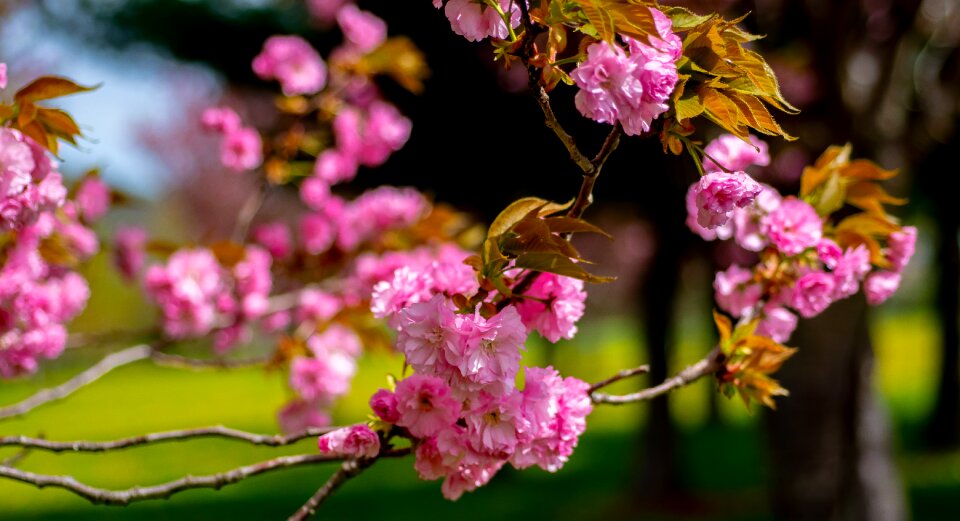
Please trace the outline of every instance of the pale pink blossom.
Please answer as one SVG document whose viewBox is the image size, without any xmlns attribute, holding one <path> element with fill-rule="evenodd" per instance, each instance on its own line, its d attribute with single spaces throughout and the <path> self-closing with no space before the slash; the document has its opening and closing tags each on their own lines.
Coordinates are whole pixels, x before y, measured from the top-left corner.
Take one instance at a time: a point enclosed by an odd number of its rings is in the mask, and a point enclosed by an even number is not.
<svg viewBox="0 0 960 521">
<path fill-rule="evenodd" d="M 303 39 L 297 36 L 271 36 L 264 44 L 262 52 L 254 58 L 252 65 L 254 72 L 262 79 L 275 79 L 280 82 L 284 94 L 291 96 L 303 94 L 309 95 L 320 91 L 325 86 L 327 78 L 326 66 L 317 52 Z"/>
<path fill-rule="evenodd" d="M 82 182 L 76 191 L 74 198 L 75 203 L 80 213 L 87 222 L 93 222 L 97 220 L 105 214 L 109 208 L 111 196 L 110 189 L 102 180 L 99 176 L 88 176 Z"/>
<path fill-rule="evenodd" d="M 470 41 L 480 41 L 488 37 L 506 39 L 509 35 L 508 28 L 499 14 L 496 10 L 482 3 L 469 0 L 448 0 L 444 10 L 454 32 Z M 503 12 L 508 13 L 511 25 L 514 29 L 520 25 L 520 10 L 512 0 L 497 0 Z M 434 2 L 434 6 L 440 7 Z"/>
<path fill-rule="evenodd" d="M 358 424 L 336 430 L 323 435 L 318 438 L 318 448 L 321 453 L 342 456 L 350 458 L 371 458 L 379 455 L 381 443 L 378 435 L 365 424 Z"/>
<path fill-rule="evenodd" d="M 290 385 L 303 400 L 310 402 L 330 402 L 335 398 L 343 395 L 349 390 L 351 381 L 356 371 L 356 364 L 353 358 L 345 354 L 334 352 L 322 358 L 295 357 L 290 365 Z"/>
<path fill-rule="evenodd" d="M 418 374 L 414 374 L 399 382 L 396 389 L 397 409 L 400 417 L 396 424 L 407 428 L 412 435 L 420 437 L 434 436 L 441 431 L 454 425 L 460 415 L 462 404 L 452 396 L 450 387 L 440 378 Z"/>
<path fill-rule="evenodd" d="M 445 498 L 452 501 L 456 501 L 465 492 L 472 491 L 488 483 L 504 464 L 503 460 L 489 459 L 479 463 L 460 465 L 457 471 L 447 476 L 441 487 L 441 491 Z"/>
<path fill-rule="evenodd" d="M 763 190 L 762 186 L 744 172 L 737 172 L 730 174 L 715 172 L 702 176 L 698 182 L 694 184 L 695 199 L 698 210 L 697 220 L 699 225 L 705 228 L 714 229 L 727 223 L 732 216 L 732 212 L 738 208 L 743 208 L 752 203 Z"/>
<path fill-rule="evenodd" d="M 895 272 L 902 272 L 913 256 L 915 252 L 917 236 L 917 228 L 912 226 L 907 226 L 896 232 L 891 233 L 888 239 L 888 245 L 887 258 L 891 264 L 891 270 Z"/>
<path fill-rule="evenodd" d="M 871 270 L 870 253 L 866 246 L 861 244 L 855 248 L 849 248 L 836 262 L 832 273 L 835 279 L 836 285 L 834 299 L 838 300 L 854 295 L 859 289 L 859 285 Z"/>
<path fill-rule="evenodd" d="M 167 265 L 150 267 L 145 276 L 146 291 L 160 308 L 164 319 L 164 329 L 170 337 L 181 338 L 208 333 L 212 327 L 216 314 L 215 299 L 223 291 L 224 279 L 221 268 L 216 259 L 210 251 L 205 249 L 179 250 L 168 259 Z"/>
<path fill-rule="evenodd" d="M 331 424 L 331 419 L 328 413 L 320 409 L 318 405 L 298 399 L 294 399 L 286 404 L 278 413 L 278 422 L 282 431 L 289 434 L 298 433 L 302 432 L 310 428 L 325 427 Z"/>
<path fill-rule="evenodd" d="M 710 142 L 704 149 L 707 156 L 703 162 L 703 168 L 708 172 L 724 171 L 744 171 L 751 166 L 765 166 L 771 163 L 767 144 L 753 135 L 749 136 L 750 144 L 732 134 L 723 134 Z M 719 165 L 713 161 L 718 161 Z"/>
<path fill-rule="evenodd" d="M 777 342 L 783 343 L 789 341 L 792 332 L 796 329 L 798 321 L 798 317 L 784 307 L 772 306 L 769 305 L 763 309 L 763 318 L 759 323 L 756 330 L 756 335 L 768 337 Z"/>
<path fill-rule="evenodd" d="M 308 288 L 301 291 L 298 298 L 298 306 L 296 309 L 296 318 L 297 322 L 312 321 L 319 323 L 324 323 L 328 321 L 339 313 L 343 307 L 341 300 L 336 296 L 325 291 L 313 288 Z"/>
<path fill-rule="evenodd" d="M 513 452 L 518 442 L 530 428 L 529 422 L 523 417 L 523 395 L 515 391 L 501 396 L 493 396 L 483 391 L 473 396 L 470 403 L 470 409 L 465 412 L 466 430 L 465 436 L 471 449 L 482 454 L 507 459 Z"/>
<path fill-rule="evenodd" d="M 334 323 L 322 332 L 310 336 L 307 340 L 307 346 L 316 358 L 323 358 L 338 353 L 353 358 L 360 356 L 362 349 L 362 344 L 360 339 L 353 330 L 340 324 Z"/>
<path fill-rule="evenodd" d="M 530 330 L 537 330 L 544 338 L 555 343 L 562 338 L 572 339 L 578 330 L 576 324 L 584 314 L 586 295 L 583 281 L 549 273 L 540 273 L 526 294 L 531 297 L 544 300 L 547 304 L 531 299 L 524 299 L 516 305 L 525 326 Z"/>
<path fill-rule="evenodd" d="M 428 301 L 409 305 L 399 313 L 397 324 L 398 333 L 396 342 L 397 350 L 405 355 L 406 362 L 419 374 L 448 376 L 454 369 L 448 361 L 448 357 L 458 352 L 461 339 L 456 317 L 450 304 L 442 295 L 436 295 Z"/>
<path fill-rule="evenodd" d="M 433 281 L 429 275 L 404 266 L 395 271 L 391 280 L 385 280 L 378 283 L 373 287 L 373 292 L 371 296 L 371 311 L 376 318 L 388 318 L 392 317 L 410 305 L 430 299 L 433 294 L 431 290 Z"/>
<path fill-rule="evenodd" d="M 361 52 L 368 52 L 377 48 L 386 40 L 387 30 L 386 23 L 371 12 L 361 10 L 352 4 L 347 4 L 337 14 L 337 20 L 346 41 L 353 47 Z"/>
<path fill-rule="evenodd" d="M 900 285 L 901 281 L 901 274 L 896 272 L 888 271 L 879 271 L 869 275 L 864 282 L 864 289 L 869 305 L 878 305 L 884 302 L 888 299 L 896 292 Z"/>
<path fill-rule="evenodd" d="M 515 378 L 518 371 L 523 344 L 526 339 L 526 330 L 519 314 L 513 306 L 508 306 L 489 319 L 485 319 L 478 313 L 460 316 L 458 328 L 462 336 L 452 349 L 444 352 L 447 362 L 457 368 L 467 389 L 473 391 L 482 390 L 493 396 L 500 396 L 513 390 Z"/>
<path fill-rule="evenodd" d="M 436 436 L 429 437 L 420 441 L 415 452 L 415 460 L 414 467 L 421 479 L 428 480 L 438 479 L 458 472 L 463 461 L 467 458 L 469 450 L 464 439 L 464 430 L 460 427 L 455 425 L 440 431 Z M 471 456 L 471 460 L 477 459 Z"/>
<path fill-rule="evenodd" d="M 703 227 L 699 224 L 698 219 L 700 211 L 697 205 L 698 183 L 694 183 L 688 189 L 686 194 L 685 201 L 687 216 L 685 223 L 688 228 L 706 241 L 711 241 L 719 239 L 724 240 L 731 238 L 734 234 L 735 230 L 734 222 L 730 221 L 713 229 Z"/>
<path fill-rule="evenodd" d="M 724 271 L 717 271 L 713 285 L 716 302 L 721 309 L 736 317 L 740 317 L 749 312 L 758 302 L 762 293 L 762 289 L 759 283 L 753 281 L 753 271 L 746 269 L 734 264 Z"/>
<path fill-rule="evenodd" d="M 773 244 L 782 253 L 789 256 L 798 255 L 807 249 L 816 247 L 822 237 L 822 223 L 814 208 L 807 203 L 791 196 L 784 199 L 780 206 L 764 218 L 762 222 L 762 228 Z"/>
<path fill-rule="evenodd" d="M 821 313 L 833 302 L 836 288 L 836 280 L 828 273 L 817 271 L 811 271 L 798 279 L 792 289 L 791 306 L 806 318 L 811 318 Z"/>
</svg>

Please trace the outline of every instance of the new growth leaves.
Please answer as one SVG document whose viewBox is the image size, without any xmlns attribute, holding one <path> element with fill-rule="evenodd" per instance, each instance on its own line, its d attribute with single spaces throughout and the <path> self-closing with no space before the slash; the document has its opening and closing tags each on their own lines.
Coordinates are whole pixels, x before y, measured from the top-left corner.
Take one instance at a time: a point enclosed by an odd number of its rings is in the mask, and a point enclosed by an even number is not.
<svg viewBox="0 0 960 521">
<path fill-rule="evenodd" d="M 755 334 L 759 319 L 741 323 L 734 329 L 729 318 L 715 311 L 714 318 L 720 337 L 720 350 L 724 357 L 724 368 L 716 374 L 723 393 L 729 398 L 738 393 L 749 410 L 751 402 L 757 402 L 772 409 L 776 408 L 774 396 L 788 396 L 788 391 L 769 375 L 779 370 L 782 364 L 795 353 L 797 349 L 784 346 L 769 338 Z"/>
<path fill-rule="evenodd" d="M 582 232 L 596 233 L 609 237 L 603 230 L 581 219 L 557 214 L 569 208 L 572 203 L 560 204 L 533 197 L 518 199 L 502 211 L 490 226 L 480 257 L 473 257 L 467 261 L 478 269 L 482 278 L 487 280 L 503 294 L 510 297 L 511 292 L 504 280 L 505 272 L 515 268 L 556 274 L 596 283 L 609 282 L 613 278 L 594 275 L 587 271 L 583 266 L 589 264 L 571 244 L 569 238 L 570 234 Z"/>
<path fill-rule="evenodd" d="M 98 87 L 86 87 L 78 84 L 69 79 L 55 76 L 44 76 L 36 79 L 20 89 L 14 95 L 13 104 L 0 104 L 0 123 L 9 122 L 9 126 L 20 131 L 54 154 L 58 153 L 60 140 L 76 145 L 76 138 L 82 135 L 79 126 L 68 113 L 62 110 L 40 106 L 39 102 L 93 90 Z"/>
<path fill-rule="evenodd" d="M 744 17 L 728 21 L 715 14 L 700 16 L 678 6 L 663 9 L 673 22 L 673 30 L 683 37 L 683 55 L 677 63 L 679 80 L 672 97 L 673 105 L 672 120 L 677 127 L 688 127 L 691 119 L 701 116 L 742 139 L 748 140 L 750 128 L 764 134 L 791 140 L 796 139 L 781 128 L 767 106 L 789 114 L 800 112 L 784 99 L 774 72 L 760 55 L 743 46 L 761 37 L 743 31 L 736 26 Z M 679 154 L 678 145 L 669 139 L 669 132 L 664 132 L 664 146 Z"/>
<path fill-rule="evenodd" d="M 819 215 L 826 217 L 848 204 L 863 211 L 844 218 L 834 228 L 837 243 L 842 247 L 855 247 L 864 243 L 870 252 L 872 264 L 881 267 L 888 267 L 889 263 L 883 253 L 879 240 L 886 239 L 892 233 L 900 230 L 898 220 L 885 212 L 884 205 L 903 205 L 907 200 L 891 196 L 878 182 L 895 177 L 899 172 L 895 170 L 885 170 L 869 160 L 850 160 L 852 148 L 848 143 L 843 146 L 830 146 L 812 166 L 805 167 L 801 179 L 801 197 L 815 208 Z"/>
</svg>

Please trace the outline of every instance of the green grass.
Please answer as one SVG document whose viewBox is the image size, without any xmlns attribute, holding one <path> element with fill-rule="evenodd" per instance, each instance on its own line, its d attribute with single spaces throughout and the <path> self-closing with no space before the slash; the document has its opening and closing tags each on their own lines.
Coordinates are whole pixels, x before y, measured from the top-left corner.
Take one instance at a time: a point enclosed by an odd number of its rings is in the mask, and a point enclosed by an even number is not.
<svg viewBox="0 0 960 521">
<path fill-rule="evenodd" d="M 348 484 L 323 507 L 323 519 L 418 519 L 445 516 L 463 520 L 501 518 L 607 519 L 770 520 L 764 485 L 766 468 L 760 424 L 737 402 L 720 398 L 721 424 L 707 422 L 712 385 L 704 381 L 675 393 L 672 411 L 683 432 L 680 442 L 681 473 L 689 494 L 637 503 L 636 467 L 642 456 L 640 440 L 646 407 L 638 406 L 600 408 L 589 418 L 590 428 L 566 468 L 554 475 L 535 469 L 519 472 L 505 468 L 491 484 L 453 504 L 442 499 L 438 483 L 417 480 L 409 459 L 381 462 Z M 144 362 L 120 369 L 64 401 L 43 406 L 23 418 L 0 422 L 0 434 L 42 435 L 55 440 L 83 439 L 103 440 L 154 431 L 217 424 L 263 433 L 275 432 L 274 412 L 287 396 L 282 374 L 251 370 L 197 373 L 156 367 Z M 66 492 L 0 480 L 0 519 L 179 519 L 277 519 L 291 514 L 334 470 L 328 465 L 274 472 L 219 491 L 186 491 L 167 501 L 143 502 L 124 508 L 94 506 Z M 103 455 L 30 453 L 19 467 L 29 471 L 71 475 L 97 486 L 112 488 L 154 484 L 186 475 L 213 473 L 279 455 L 315 452 L 313 439 L 283 449 L 251 447 L 237 441 L 197 440 L 131 449 Z M 898 423 L 912 426 L 930 409 L 937 339 L 931 323 L 921 311 L 886 317 L 875 326 L 880 387 Z M 532 340 L 525 358 L 528 363 L 552 364 L 563 372 L 591 381 L 641 362 L 638 329 L 630 322 L 613 319 L 586 325 L 577 341 L 551 346 Z M 933 521 L 956 519 L 949 514 L 960 485 L 960 454 L 930 455 L 903 453 L 900 465 L 910 489 L 914 519 Z M 103 356 L 103 352 L 76 351 L 48 364 L 40 376 L 0 386 L 0 404 L 14 403 L 43 387 L 58 384 Z M 363 420 L 366 397 L 384 382 L 384 374 L 401 370 L 399 359 L 382 354 L 365 357 L 352 393 L 334 411 L 339 424 Z M 710 334 L 702 327 L 684 326 L 672 362 L 677 368 L 700 357 Z M 647 383 L 642 378 L 620 384 L 612 390 L 625 393 Z M 0 449 L 0 460 L 15 451 Z"/>
</svg>

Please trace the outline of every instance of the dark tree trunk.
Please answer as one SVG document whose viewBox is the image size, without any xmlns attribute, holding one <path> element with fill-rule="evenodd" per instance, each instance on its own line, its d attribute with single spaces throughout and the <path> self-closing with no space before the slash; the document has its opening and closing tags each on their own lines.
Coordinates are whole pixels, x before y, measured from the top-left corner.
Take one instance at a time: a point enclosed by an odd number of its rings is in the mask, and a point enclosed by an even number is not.
<svg viewBox="0 0 960 521">
<path fill-rule="evenodd" d="M 792 393 L 789 398 L 778 401 L 779 410 L 767 415 L 772 452 L 773 506 L 776 519 L 788 521 L 900 521 L 906 518 L 903 491 L 892 459 L 888 422 L 872 384 L 874 361 L 868 330 L 866 305 L 860 296 L 835 304 L 821 316 L 801 323 L 790 344 L 803 346 L 779 374 L 782 384 Z"/>
</svg>

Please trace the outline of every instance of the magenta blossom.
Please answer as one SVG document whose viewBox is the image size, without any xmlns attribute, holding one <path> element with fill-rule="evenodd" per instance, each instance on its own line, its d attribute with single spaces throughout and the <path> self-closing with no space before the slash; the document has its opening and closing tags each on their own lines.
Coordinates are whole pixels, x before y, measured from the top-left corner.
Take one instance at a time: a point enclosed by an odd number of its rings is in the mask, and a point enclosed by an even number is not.
<svg viewBox="0 0 960 521">
<path fill-rule="evenodd" d="M 455 33 L 465 37 L 468 41 L 480 41 L 488 37 L 504 39 L 509 36 L 508 28 L 497 11 L 484 3 L 471 0 L 447 0 L 445 9 L 445 13 Z M 520 25 L 520 10 L 512 0 L 496 0 L 504 13 L 509 13 L 510 24 L 514 29 Z M 439 8 L 436 1 L 435 6 Z"/>
<path fill-rule="evenodd" d="M 888 240 L 888 248 L 887 257 L 891 264 L 891 269 L 895 272 L 902 272 L 913 256 L 915 252 L 917 236 L 917 228 L 912 226 L 907 226 L 896 232 L 891 233 Z"/>
<path fill-rule="evenodd" d="M 763 309 L 763 318 L 759 323 L 756 330 L 756 335 L 768 337 L 777 342 L 783 343 L 788 341 L 792 333 L 797 328 L 798 317 L 785 308 L 768 305 Z"/>
<path fill-rule="evenodd" d="M 880 271 L 872 274 L 867 277 L 864 283 L 864 289 L 869 305 L 878 305 L 884 302 L 888 299 L 896 292 L 900 285 L 901 281 L 901 274 L 896 272 L 886 271 Z"/>
<path fill-rule="evenodd" d="M 327 413 L 319 409 L 318 405 L 298 399 L 294 399 L 286 404 L 278 413 L 278 422 L 283 432 L 290 434 L 302 432 L 310 428 L 325 427 L 331 424 L 331 418 Z"/>
<path fill-rule="evenodd" d="M 544 338 L 554 343 L 563 338 L 572 339 L 578 330 L 576 324 L 584 313 L 587 294 L 584 290 L 584 283 L 580 280 L 548 273 L 540 273 L 530 288 L 527 295 L 546 302 L 530 299 L 523 300 L 516 306 L 524 325 L 530 330 L 537 330 Z"/>
<path fill-rule="evenodd" d="M 526 367 L 525 372 L 525 387 L 523 391 L 523 415 L 529 424 L 526 434 L 518 443 L 510 460 L 515 467 L 520 469 L 535 465 L 554 473 L 565 464 L 578 442 L 579 436 L 586 430 L 586 418 L 592 410 L 592 403 L 588 394 L 589 384 L 572 377 L 562 378 L 554 368 Z"/>
<path fill-rule="evenodd" d="M 226 134 L 221 145 L 221 154 L 220 158 L 223 165 L 237 172 L 251 170 L 259 166 L 263 160 L 263 147 L 260 134 L 254 129 L 249 127 L 242 127 L 234 131 Z"/>
<path fill-rule="evenodd" d="M 352 4 L 347 4 L 337 14 L 337 21 L 348 44 L 361 52 L 369 52 L 380 46 L 386 39 L 387 27 L 384 21 L 372 13 L 361 10 Z"/>
<path fill-rule="evenodd" d="M 278 221 L 257 225 L 252 232 L 252 237 L 254 241 L 265 248 L 274 259 L 283 259 L 290 255 L 293 251 L 293 246 L 291 234 L 288 227 L 285 223 Z"/>
<path fill-rule="evenodd" d="M 717 271 L 713 285 L 715 292 L 715 298 L 719 307 L 735 317 L 740 317 L 750 312 L 760 299 L 762 291 L 760 284 L 753 281 L 753 272 L 734 264 L 725 271 Z"/>
<path fill-rule="evenodd" d="M 389 423 L 396 423 L 400 418 L 400 414 L 397 408 L 398 404 L 396 394 L 385 389 L 379 389 L 371 398 L 369 403 L 371 408 L 380 419 Z"/>
<path fill-rule="evenodd" d="M 791 306 L 795 309 L 805 318 L 811 318 L 823 312 L 834 300 L 836 281 L 830 274 L 818 271 L 811 271 L 797 280 L 792 290 Z"/>
<path fill-rule="evenodd" d="M 228 107 L 212 107 L 204 110 L 201 116 L 201 124 L 205 130 L 218 133 L 227 134 L 239 129 L 241 126 L 241 120 L 239 115 L 232 109 Z"/>
<path fill-rule="evenodd" d="M 262 79 L 275 79 L 280 82 L 284 94 L 291 96 L 302 94 L 313 94 L 320 91 L 326 85 L 327 73 L 326 66 L 317 52 L 303 39 L 297 36 L 271 36 L 264 44 L 262 52 L 254 58 L 252 66 L 255 73 Z"/>
<path fill-rule="evenodd" d="M 102 180 L 99 176 L 94 175 L 86 177 L 77 189 L 74 197 L 74 201 L 80 213 L 86 222 L 94 222 L 103 216 L 109 209 L 111 196 L 110 189 Z"/>
<path fill-rule="evenodd" d="M 147 240 L 147 233 L 141 228 L 133 226 L 118 228 L 115 239 L 114 261 L 121 275 L 128 280 L 133 280 L 143 267 L 145 260 L 145 248 Z"/>
<path fill-rule="evenodd" d="M 508 306 L 487 321 L 478 313 L 471 315 L 461 315 L 458 326 L 461 337 L 452 350 L 445 352 L 446 361 L 456 367 L 461 377 L 460 386 L 476 391 L 481 389 L 494 396 L 500 396 L 514 389 L 514 382 L 519 366 L 523 344 L 526 339 L 526 330 L 516 309 L 512 306 Z"/>
</svg>

